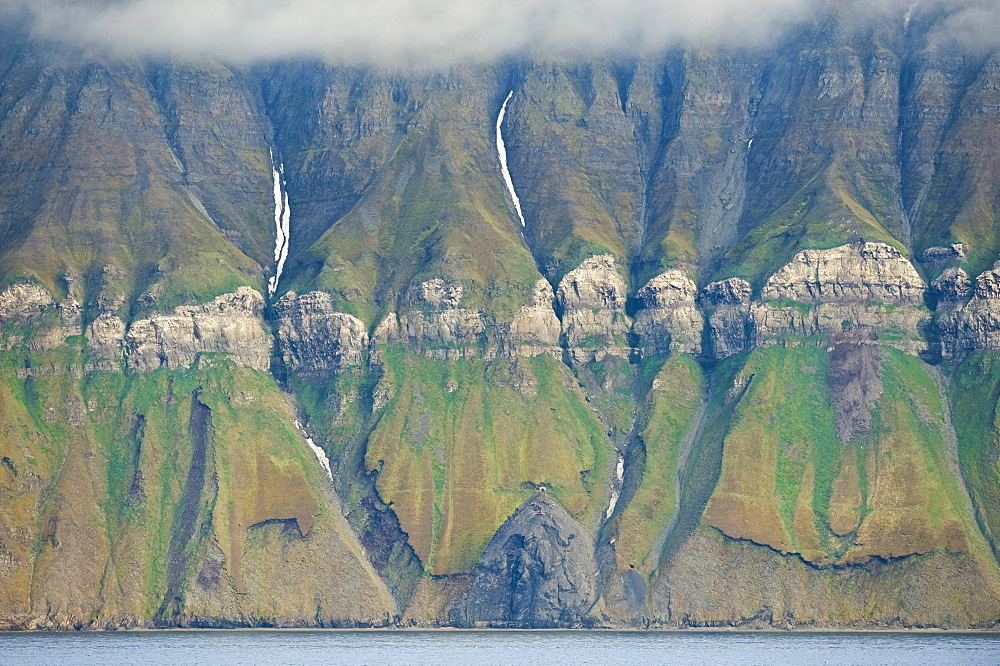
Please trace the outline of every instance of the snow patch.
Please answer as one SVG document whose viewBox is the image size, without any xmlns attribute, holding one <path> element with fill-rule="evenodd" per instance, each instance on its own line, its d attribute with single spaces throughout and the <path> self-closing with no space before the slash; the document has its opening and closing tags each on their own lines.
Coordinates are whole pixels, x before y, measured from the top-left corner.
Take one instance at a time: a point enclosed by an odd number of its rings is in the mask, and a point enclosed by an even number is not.
<svg viewBox="0 0 1000 666">
<path fill-rule="evenodd" d="M 314 443 L 313 439 L 309 437 L 300 422 L 296 420 L 294 424 L 303 436 L 306 442 L 316 457 L 329 479 L 333 481 L 332 473 L 328 457 L 323 449 Z"/>
<path fill-rule="evenodd" d="M 605 520 L 609 519 L 613 513 L 620 497 L 623 482 L 624 466 L 624 458 L 622 454 L 618 452 L 618 459 L 615 474 L 615 478 L 613 482 L 610 502 L 606 513 Z"/>
<path fill-rule="evenodd" d="M 507 190 L 513 202 L 515 210 L 522 226 L 525 227 L 525 220 L 522 213 L 520 202 L 513 185 L 510 173 L 508 169 L 507 156 L 504 140 L 502 134 L 502 125 L 505 115 L 507 105 L 513 94 L 513 90 L 511 90 L 505 100 L 500 110 L 496 123 L 496 143 L 499 159 L 501 164 L 502 176 Z"/>
<path fill-rule="evenodd" d="M 269 296 L 274 296 L 287 258 L 290 239 L 290 210 L 287 191 L 285 184 L 283 163 L 279 162 L 276 167 L 274 160 L 273 151 L 270 151 L 273 178 L 274 216 L 276 232 L 274 256 L 275 266 L 275 274 L 268 280 L 268 288 Z"/>
</svg>

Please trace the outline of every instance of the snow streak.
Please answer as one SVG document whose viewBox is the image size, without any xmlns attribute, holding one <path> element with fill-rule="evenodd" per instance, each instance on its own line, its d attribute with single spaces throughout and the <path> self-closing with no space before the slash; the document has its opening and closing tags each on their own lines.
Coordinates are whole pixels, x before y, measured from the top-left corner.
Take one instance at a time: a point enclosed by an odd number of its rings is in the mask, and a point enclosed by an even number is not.
<svg viewBox="0 0 1000 666">
<path fill-rule="evenodd" d="M 274 217 L 276 228 L 275 251 L 274 249 L 275 273 L 269 280 L 268 285 L 269 296 L 273 296 L 276 292 L 288 253 L 290 238 L 290 211 L 287 191 L 285 186 L 283 162 L 275 166 L 273 152 L 270 157 L 273 175 Z"/>
<path fill-rule="evenodd" d="M 507 105 L 513 94 L 513 90 L 511 90 L 503 103 L 496 122 L 496 145 L 502 171 L 502 176 L 508 192 L 513 202 L 515 210 L 522 226 L 525 227 L 525 220 L 523 216 L 519 199 L 514 188 L 508 167 L 506 150 L 504 140 L 502 134 L 502 125 L 505 115 Z"/>
<path fill-rule="evenodd" d="M 904 15 L 903 20 L 904 33 L 908 30 L 908 26 L 911 20 L 912 14 L 914 10 L 917 6 L 919 4 L 919 0 L 915 0 L 909 7 L 907 11 Z"/>
<path fill-rule="evenodd" d="M 330 480 L 333 481 L 332 473 L 328 457 L 323 449 L 314 443 L 313 439 L 308 436 L 300 422 L 296 420 L 295 425 L 300 432 L 318 460 L 321 466 Z"/>
<path fill-rule="evenodd" d="M 609 519 L 613 513 L 620 497 L 623 482 L 624 466 L 624 456 L 619 452 L 618 457 L 617 466 L 615 472 L 615 478 L 612 484 L 611 499 L 606 513 L 605 520 Z"/>
</svg>

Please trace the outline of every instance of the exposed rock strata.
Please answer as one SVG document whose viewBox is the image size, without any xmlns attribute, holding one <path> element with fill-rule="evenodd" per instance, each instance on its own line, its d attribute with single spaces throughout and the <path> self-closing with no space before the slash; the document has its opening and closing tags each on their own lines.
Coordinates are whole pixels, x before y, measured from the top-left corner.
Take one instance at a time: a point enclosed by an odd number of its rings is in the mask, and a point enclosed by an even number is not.
<svg viewBox="0 0 1000 666">
<path fill-rule="evenodd" d="M 584 362 L 593 358 L 598 359 L 607 353 L 628 354 L 624 347 L 624 339 L 630 325 L 625 312 L 627 288 L 624 280 L 617 270 L 616 259 L 611 255 L 603 254 L 590 257 L 582 262 L 579 267 L 567 273 L 560 282 L 556 294 L 557 301 L 562 311 L 562 335 L 564 343 L 575 361 Z"/>
<path fill-rule="evenodd" d="M 725 358 L 746 349 L 751 345 L 752 335 L 752 322 L 750 314 L 750 301 L 752 290 L 749 282 L 741 278 L 731 278 L 717 282 L 711 283 L 704 288 L 701 297 L 702 304 L 708 312 L 708 323 L 712 345 L 712 353 L 715 358 Z"/>
<path fill-rule="evenodd" d="M 39 284 L 22 282 L 11 285 L 0 293 L 0 327 L 9 322 L 25 323 L 38 314 L 45 308 L 55 303 L 48 291 Z"/>
<path fill-rule="evenodd" d="M 861 342 L 879 340 L 913 354 L 928 349 L 923 330 L 931 317 L 923 302 L 926 286 L 910 262 L 897 249 L 882 243 L 860 243 L 824 250 L 804 250 L 765 282 L 759 301 L 750 302 L 751 285 L 738 277 L 708 285 L 702 293 L 702 302 L 710 312 L 709 321 L 715 358 L 724 358 L 742 350 L 775 343 L 786 337 L 798 338 L 823 335 Z"/>
<path fill-rule="evenodd" d="M 995 266 L 992 270 L 986 271 L 977 277 L 974 287 L 970 287 L 968 276 L 960 268 L 947 269 L 932 285 L 935 294 L 939 298 L 937 323 L 941 338 L 942 354 L 945 358 L 955 358 L 974 351 L 1000 351 L 1000 267 Z"/>
<path fill-rule="evenodd" d="M 752 301 L 750 283 L 734 277 L 707 285 L 699 295 L 693 282 L 679 270 L 668 271 L 650 280 L 637 294 L 640 305 L 633 327 L 625 313 L 627 288 L 613 255 L 595 255 L 564 276 L 555 295 L 546 280 L 538 279 L 527 302 L 509 323 L 498 322 L 491 357 L 560 352 L 560 341 L 576 362 L 597 359 L 609 353 L 627 356 L 626 334 L 631 330 L 646 354 L 677 351 L 701 355 L 702 328 L 707 324 L 715 359 L 790 338 L 830 335 L 857 341 L 881 340 L 912 353 L 928 348 L 923 336 L 930 314 L 922 304 L 926 286 L 909 261 L 896 249 L 883 243 L 860 243 L 824 250 L 805 250 L 765 282 L 760 300 Z M 437 278 L 414 285 L 407 294 L 405 311 L 387 314 L 369 339 L 366 324 L 352 315 L 334 311 L 331 295 L 317 291 L 302 296 L 290 291 L 274 305 L 282 356 L 291 370 L 326 372 L 361 365 L 370 343 L 402 342 L 433 357 L 444 359 L 483 355 L 487 329 L 483 313 L 462 307 L 463 285 Z M 103 313 L 87 325 L 86 336 L 93 355 L 118 360 L 124 352 L 131 366 L 143 371 L 163 367 L 188 367 L 199 352 L 229 352 L 239 362 L 261 370 L 268 368 L 269 342 L 261 324 L 262 296 L 247 286 L 204 305 L 179 307 L 172 315 L 160 314 L 128 325 L 113 313 Z M 949 268 L 936 280 L 931 293 L 939 300 L 939 320 L 945 356 L 950 357 L 962 350 L 999 348 L 1000 335 L 993 335 L 1000 312 L 995 271 L 982 275 L 968 304 L 968 279 L 959 268 Z M 0 293 L 0 321 L 25 321 L 56 303 L 42 286 L 21 282 Z M 78 333 L 68 328 L 34 341 L 46 349 L 60 345 L 65 337 Z M 67 300 L 63 319 L 74 320 L 74 300 Z M 552 304 L 558 303 L 563 318 L 558 318 Z"/>
<path fill-rule="evenodd" d="M 424 348 L 430 356 L 437 358 L 457 358 L 477 354 L 478 350 L 468 348 L 482 341 L 486 326 L 480 312 L 460 307 L 464 289 L 460 283 L 447 283 L 438 277 L 421 283 L 411 288 L 408 299 L 411 308 L 400 315 L 400 334 L 407 343 L 416 348 Z"/>
<path fill-rule="evenodd" d="M 162 368 L 187 368 L 193 364 L 198 354 L 206 352 L 228 353 L 239 363 L 261 371 L 267 371 L 270 365 L 271 337 L 263 327 L 261 316 L 264 304 L 263 296 L 253 288 L 243 286 L 232 293 L 221 295 L 209 303 L 198 306 L 181 306 L 176 308 L 173 315 L 161 314 L 133 322 L 125 336 L 126 359 L 131 367 L 144 372 Z M 108 330 L 116 327 L 105 321 Z M 111 342 L 105 337 L 104 344 Z"/>
<path fill-rule="evenodd" d="M 538 279 L 527 302 L 514 317 L 509 328 L 509 339 L 517 354 L 528 356 L 540 353 L 558 351 L 561 324 L 553 308 L 555 298 L 551 285 L 544 279 Z"/>
<path fill-rule="evenodd" d="M 959 260 L 965 260 L 969 256 L 969 251 L 966 245 L 959 243 L 955 243 L 947 247 L 936 246 L 927 248 L 921 255 L 922 262 L 935 263 Z"/>
<path fill-rule="evenodd" d="M 369 343 L 367 327 L 360 319 L 348 314 L 334 311 L 330 294 L 314 291 L 300 296 L 294 292 L 287 292 L 274 306 L 281 354 L 287 367 L 298 372 L 335 372 L 349 366 L 361 365 L 364 353 Z"/>
<path fill-rule="evenodd" d="M 799 253 L 786 265 L 767 280 L 761 295 L 762 300 L 789 299 L 805 303 L 874 301 L 886 303 L 921 304 L 926 286 L 910 262 L 895 248 L 883 243 L 868 242 L 847 245 L 825 250 L 805 250 Z"/>
<path fill-rule="evenodd" d="M 91 353 L 98 357 L 119 360 L 123 353 L 123 345 L 126 333 L 126 323 L 119 317 L 108 312 L 100 315 L 89 324 L 86 329 L 86 336 Z"/>
<path fill-rule="evenodd" d="M 650 280 L 637 294 L 643 308 L 635 316 L 634 331 L 648 354 L 661 353 L 673 350 L 696 355 L 701 354 L 701 340 L 704 323 L 703 317 L 696 304 L 697 290 L 696 284 L 681 271 L 673 270 L 664 273 Z"/>
<path fill-rule="evenodd" d="M 943 305 L 955 305 L 967 300 L 972 295 L 973 285 L 966 272 L 960 268 L 948 268 L 937 278 L 931 284 L 931 291 L 938 301 L 938 310 Z"/>
</svg>

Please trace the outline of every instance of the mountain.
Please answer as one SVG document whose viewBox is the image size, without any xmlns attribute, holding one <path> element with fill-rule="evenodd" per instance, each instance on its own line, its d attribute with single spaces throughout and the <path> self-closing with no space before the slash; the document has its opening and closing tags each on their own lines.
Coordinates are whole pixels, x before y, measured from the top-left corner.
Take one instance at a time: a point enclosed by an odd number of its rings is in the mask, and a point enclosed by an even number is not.
<svg viewBox="0 0 1000 666">
<path fill-rule="evenodd" d="M 0 42 L 0 628 L 331 626 L 994 628 L 1000 624 L 1000 208 L 1000 54 L 954 38 L 956 6 L 868 7 L 833 1 L 765 46 L 690 43 L 650 55 L 511 57 L 424 70 L 297 58 L 236 62 L 200 57 L 117 56 L 40 38 L 16 20 L 3 24 Z"/>
</svg>

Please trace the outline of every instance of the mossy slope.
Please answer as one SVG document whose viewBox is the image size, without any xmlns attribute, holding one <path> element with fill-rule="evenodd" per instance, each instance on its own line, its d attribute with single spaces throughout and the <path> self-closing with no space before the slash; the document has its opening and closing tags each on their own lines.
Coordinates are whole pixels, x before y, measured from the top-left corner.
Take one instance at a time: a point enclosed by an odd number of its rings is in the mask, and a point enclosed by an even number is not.
<svg viewBox="0 0 1000 666">
<path fill-rule="evenodd" d="M 145 305 L 168 309 L 182 302 L 202 302 L 243 284 L 258 285 L 262 282 L 261 266 L 235 247 L 192 199 L 185 183 L 186 175 L 171 149 L 168 128 L 142 66 L 136 63 L 111 60 L 80 63 L 78 54 L 61 54 L 41 61 L 30 52 L 14 54 L 3 104 L 19 111 L 5 114 L 0 124 L 4 178 L 0 193 L 0 215 L 6 221 L 0 249 L 0 284 L 33 276 L 59 297 L 67 293 L 66 275 L 75 283 L 79 300 L 128 313 L 139 296 Z M 262 141 L 247 160 L 257 164 L 261 190 L 267 190 L 266 147 Z M 258 258 L 267 257 L 259 246 L 274 234 L 260 220 L 248 236 Z"/>
<path fill-rule="evenodd" d="M 386 380 L 392 384 L 395 396 L 382 413 L 368 443 L 365 460 L 368 468 L 378 472 L 376 484 L 381 496 L 392 505 L 412 546 L 430 572 L 440 574 L 468 571 L 477 563 L 494 532 L 513 511 L 542 487 L 584 524 L 596 525 L 607 500 L 606 491 L 611 464 L 608 440 L 565 365 L 549 356 L 520 359 L 511 367 L 502 360 L 491 364 L 470 360 L 439 362 L 391 351 L 386 356 Z"/>
<path fill-rule="evenodd" d="M 229 624 L 382 623 L 395 614 L 395 604 L 344 519 L 328 478 L 293 425 L 291 410 L 271 378 L 220 358 L 202 357 L 197 370 L 157 371 L 147 375 L 79 371 L 83 357 L 56 359 L 51 354 L 29 355 L 30 365 L 47 369 L 39 376 L 18 377 L 5 372 L 0 457 L 4 462 L 3 493 L 11 509 L 2 519 L 11 532 L 2 544 L 10 556 L 2 600 L 10 623 L 89 624 L 135 626 L 149 623 L 225 625 Z M 26 350 L 16 348 L 3 354 L 7 363 Z"/>
</svg>

